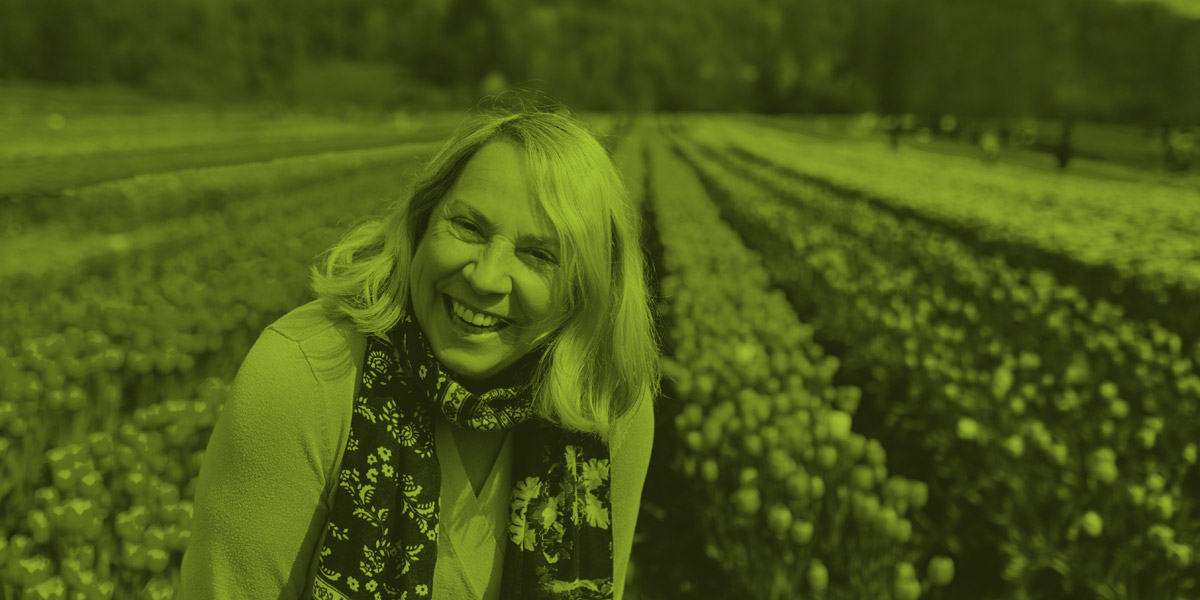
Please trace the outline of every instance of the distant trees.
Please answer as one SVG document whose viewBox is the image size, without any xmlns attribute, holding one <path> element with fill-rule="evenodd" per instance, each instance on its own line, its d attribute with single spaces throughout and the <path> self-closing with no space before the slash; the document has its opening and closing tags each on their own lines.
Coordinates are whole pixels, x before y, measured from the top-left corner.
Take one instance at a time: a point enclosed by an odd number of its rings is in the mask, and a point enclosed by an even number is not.
<svg viewBox="0 0 1200 600">
<path fill-rule="evenodd" d="M 301 29 L 293 19 L 294 13 L 283 0 L 183 0 L 167 3 L 150 0 L 0 0 L 0 77 L 88 83 L 113 82 L 179 95 L 225 94 L 235 90 L 253 94 L 279 87 L 286 81 L 299 54 Z"/>
<path fill-rule="evenodd" d="M 995 0 L 983 3 L 954 0 L 769 0 L 594 0 L 564 3 L 534 0 L 177 0 L 0 0 L 0 76 L 71 81 L 114 81 L 178 94 L 227 93 L 261 94 L 286 88 L 298 66 L 307 61 L 342 59 L 392 63 L 398 76 L 412 77 L 475 97 L 485 82 L 503 81 L 541 89 L 576 107 L 602 109 L 727 110 L 773 112 L 876 112 L 884 114 L 955 115 L 964 125 L 976 119 L 1110 120 L 1182 128 L 1200 121 L 1200 20 L 1183 18 L 1151 2 L 1121 3 L 1103 0 Z"/>
</svg>

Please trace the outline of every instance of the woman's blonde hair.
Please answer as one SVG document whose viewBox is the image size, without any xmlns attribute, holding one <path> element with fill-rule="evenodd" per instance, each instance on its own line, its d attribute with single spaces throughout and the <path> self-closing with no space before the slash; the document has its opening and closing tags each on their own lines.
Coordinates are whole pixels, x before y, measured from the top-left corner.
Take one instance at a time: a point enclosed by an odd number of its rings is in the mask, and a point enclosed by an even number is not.
<svg viewBox="0 0 1200 600">
<path fill-rule="evenodd" d="M 555 291 L 565 304 L 533 379 L 534 413 L 567 429 L 595 434 L 607 441 L 614 422 L 658 396 L 661 364 L 649 295 L 648 275 L 640 244 L 641 220 L 610 157 L 587 126 L 564 111 L 524 109 L 474 110 L 418 175 L 409 192 L 390 205 L 384 215 L 369 218 L 357 224 L 319 258 L 312 270 L 312 287 L 327 312 L 334 317 L 348 316 L 364 334 L 384 334 L 396 325 L 408 303 L 410 263 L 437 204 L 450 189 L 472 156 L 489 141 L 507 141 L 522 150 L 534 197 L 549 218 L 561 242 L 559 288 Z"/>
</svg>

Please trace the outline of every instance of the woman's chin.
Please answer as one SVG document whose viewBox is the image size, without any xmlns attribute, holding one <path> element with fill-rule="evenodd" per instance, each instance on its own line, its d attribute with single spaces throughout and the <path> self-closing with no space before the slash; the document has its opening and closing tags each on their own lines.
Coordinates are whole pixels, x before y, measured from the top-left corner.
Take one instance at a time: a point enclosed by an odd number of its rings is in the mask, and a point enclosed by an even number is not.
<svg viewBox="0 0 1200 600">
<path fill-rule="evenodd" d="M 447 352 L 447 356 L 439 358 L 445 368 L 455 374 L 459 379 L 474 382 L 483 382 L 501 372 L 503 368 L 494 361 L 481 361 L 478 357 L 460 356 L 464 352 L 452 350 Z"/>
</svg>

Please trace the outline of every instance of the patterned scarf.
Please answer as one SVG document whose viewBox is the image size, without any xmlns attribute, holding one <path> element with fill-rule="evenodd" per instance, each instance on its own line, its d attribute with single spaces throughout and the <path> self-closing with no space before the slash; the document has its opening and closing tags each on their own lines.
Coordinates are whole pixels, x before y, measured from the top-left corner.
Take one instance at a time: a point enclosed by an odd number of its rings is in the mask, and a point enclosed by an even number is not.
<svg viewBox="0 0 1200 600">
<path fill-rule="evenodd" d="M 530 377 L 537 360 L 532 354 L 508 369 L 503 381 L 512 387 L 498 387 L 477 395 L 466 389 L 441 367 L 411 314 L 411 308 L 387 337 L 368 336 L 360 392 L 354 404 L 352 422 L 313 587 L 314 600 L 420 600 L 434 597 L 433 583 L 437 549 L 441 476 L 430 410 L 438 410 L 454 425 L 474 430 L 501 430 L 515 427 L 511 506 L 500 599 L 611 599 L 613 570 L 608 448 L 589 436 L 556 428 L 531 415 Z"/>
</svg>

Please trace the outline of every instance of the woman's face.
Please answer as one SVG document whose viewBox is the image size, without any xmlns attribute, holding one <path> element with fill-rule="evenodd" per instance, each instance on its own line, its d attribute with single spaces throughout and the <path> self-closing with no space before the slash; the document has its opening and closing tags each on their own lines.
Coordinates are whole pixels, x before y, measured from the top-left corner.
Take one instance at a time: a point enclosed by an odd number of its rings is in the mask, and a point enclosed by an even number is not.
<svg viewBox="0 0 1200 600">
<path fill-rule="evenodd" d="M 458 179 L 434 209 L 427 230 L 416 248 L 410 271 L 411 297 L 417 321 L 442 365 L 467 379 L 486 379 L 504 370 L 536 347 L 535 342 L 549 330 L 536 324 L 555 311 L 551 290 L 558 274 L 559 248 L 551 223 L 533 200 L 520 148 L 505 142 L 491 142 L 480 149 L 465 166 Z"/>
</svg>

